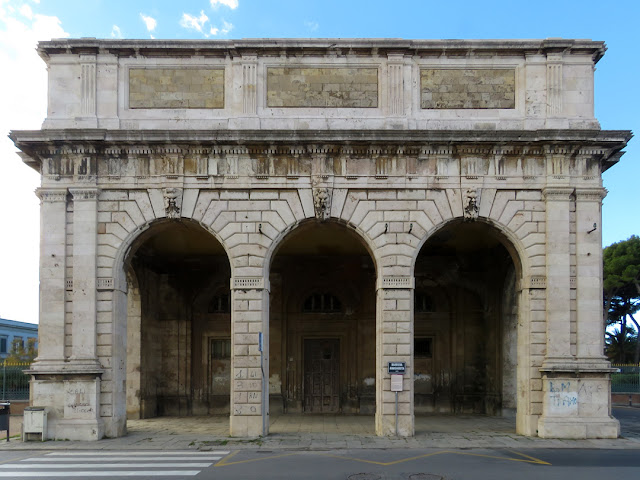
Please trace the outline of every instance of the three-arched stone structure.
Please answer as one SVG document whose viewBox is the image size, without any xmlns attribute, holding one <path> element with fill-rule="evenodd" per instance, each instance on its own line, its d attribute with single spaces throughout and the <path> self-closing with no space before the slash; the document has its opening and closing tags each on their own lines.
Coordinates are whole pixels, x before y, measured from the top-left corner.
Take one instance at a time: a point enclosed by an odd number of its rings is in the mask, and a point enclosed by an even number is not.
<svg viewBox="0 0 640 480">
<path fill-rule="evenodd" d="M 38 50 L 50 67 L 49 114 L 41 131 L 11 133 L 26 162 L 41 172 L 42 221 L 40 351 L 32 370 L 32 403 L 49 408 L 49 438 L 98 438 L 125 434 L 127 417 L 229 412 L 232 436 L 267 434 L 269 405 L 280 411 L 374 413 L 377 434 L 395 434 L 395 397 L 390 385 L 389 362 L 407 363 L 399 400 L 399 435 L 414 435 L 414 411 L 505 413 L 515 410 L 519 434 L 558 437 L 616 437 L 618 422 L 610 416 L 609 365 L 603 356 L 601 301 L 601 172 L 617 161 L 630 132 L 600 131 L 593 116 L 593 65 L 605 51 L 602 43 L 587 41 L 438 42 L 397 40 L 184 42 L 80 40 L 43 41 Z"/>
</svg>

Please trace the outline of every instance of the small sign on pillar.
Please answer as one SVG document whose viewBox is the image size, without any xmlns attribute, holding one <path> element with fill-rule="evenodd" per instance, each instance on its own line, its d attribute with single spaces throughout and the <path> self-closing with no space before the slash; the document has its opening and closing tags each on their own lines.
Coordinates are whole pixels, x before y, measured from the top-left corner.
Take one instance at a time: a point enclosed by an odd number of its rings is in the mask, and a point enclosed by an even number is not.
<svg viewBox="0 0 640 480">
<path fill-rule="evenodd" d="M 403 375 L 401 374 L 391 374 L 391 391 L 394 392 L 402 392 L 403 390 Z"/>
</svg>

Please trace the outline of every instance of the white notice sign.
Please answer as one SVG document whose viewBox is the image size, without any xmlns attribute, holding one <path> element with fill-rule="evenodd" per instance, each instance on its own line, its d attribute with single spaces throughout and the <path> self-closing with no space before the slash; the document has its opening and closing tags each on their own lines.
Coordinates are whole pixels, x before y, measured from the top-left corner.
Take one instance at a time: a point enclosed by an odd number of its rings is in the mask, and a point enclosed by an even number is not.
<svg viewBox="0 0 640 480">
<path fill-rule="evenodd" d="M 391 391 L 394 392 L 399 392 L 403 391 L 403 375 L 401 374 L 392 374 L 391 377 Z"/>
</svg>

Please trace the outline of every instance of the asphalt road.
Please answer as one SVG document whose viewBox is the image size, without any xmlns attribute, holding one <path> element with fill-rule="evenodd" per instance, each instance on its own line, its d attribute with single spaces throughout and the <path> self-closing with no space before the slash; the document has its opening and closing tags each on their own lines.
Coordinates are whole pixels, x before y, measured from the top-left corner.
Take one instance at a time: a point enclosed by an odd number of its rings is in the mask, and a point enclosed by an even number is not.
<svg viewBox="0 0 640 480">
<path fill-rule="evenodd" d="M 160 478 L 169 480 L 188 479 L 244 479 L 399 480 L 515 480 L 566 480 L 570 479 L 591 480 L 640 478 L 640 457 L 638 450 L 584 450 L 542 449 L 518 451 L 494 449 L 446 450 L 435 449 L 423 450 L 360 450 L 347 451 L 275 451 L 271 452 L 246 450 L 227 453 L 215 452 L 191 453 L 174 456 L 166 452 L 146 452 L 145 457 L 138 452 L 73 452 L 0 452 L 0 478 L 66 479 L 129 478 L 153 480 Z"/>
<path fill-rule="evenodd" d="M 513 450 L 507 449 L 369 449 L 320 451 L 242 449 L 238 450 L 214 450 L 210 452 L 149 450 L 96 451 L 78 450 L 34 451 L 16 450 L 0 451 L 0 479 L 40 479 L 57 478 L 86 480 L 127 478 L 152 480 L 275 479 L 368 480 L 540 480 L 565 480 L 640 479 L 640 447 L 636 449 L 568 449 L 558 448 Z M 640 438 L 640 409 L 626 408 L 615 408 L 613 413 L 621 422 L 623 436 Z"/>
</svg>

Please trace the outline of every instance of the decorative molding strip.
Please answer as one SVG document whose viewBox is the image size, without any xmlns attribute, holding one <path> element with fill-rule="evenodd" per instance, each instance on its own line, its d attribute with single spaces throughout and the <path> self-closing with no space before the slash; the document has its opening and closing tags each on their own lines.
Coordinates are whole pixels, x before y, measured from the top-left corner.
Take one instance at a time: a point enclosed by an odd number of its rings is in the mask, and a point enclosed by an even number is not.
<svg viewBox="0 0 640 480">
<path fill-rule="evenodd" d="M 73 201 L 78 201 L 97 200 L 100 190 L 97 188 L 70 188 L 69 191 L 73 197 Z"/>
<path fill-rule="evenodd" d="M 96 112 L 96 59 L 96 55 L 81 55 L 81 109 L 83 116 L 95 116 Z"/>
<path fill-rule="evenodd" d="M 602 202 L 607 193 L 606 189 L 602 188 L 595 189 L 575 189 L 576 201 L 583 201 Z"/>
<path fill-rule="evenodd" d="M 97 282 L 96 286 L 97 290 L 113 290 L 114 288 L 114 281 L 112 277 L 99 277 L 101 278 L 97 278 Z"/>
<path fill-rule="evenodd" d="M 576 289 L 577 285 L 577 281 L 576 277 L 570 277 L 570 289 Z"/>
<path fill-rule="evenodd" d="M 550 187 L 542 189 L 543 198 L 548 201 L 569 201 L 571 196 L 574 192 L 574 188 L 559 188 Z"/>
<path fill-rule="evenodd" d="M 35 193 L 39 197 L 42 202 L 66 202 L 67 196 L 67 189 L 44 189 L 38 188 Z"/>
<path fill-rule="evenodd" d="M 235 277 L 231 279 L 231 290 L 258 290 L 267 288 L 269 287 L 265 287 L 265 283 L 267 283 L 263 277 Z"/>
<path fill-rule="evenodd" d="M 545 276 L 539 275 L 541 276 L 533 276 L 529 277 L 528 288 L 533 289 L 546 289 L 546 276 Z"/>
<path fill-rule="evenodd" d="M 415 289 L 415 278 L 411 276 L 385 276 L 380 279 L 378 286 L 378 288 L 389 289 Z"/>
</svg>

